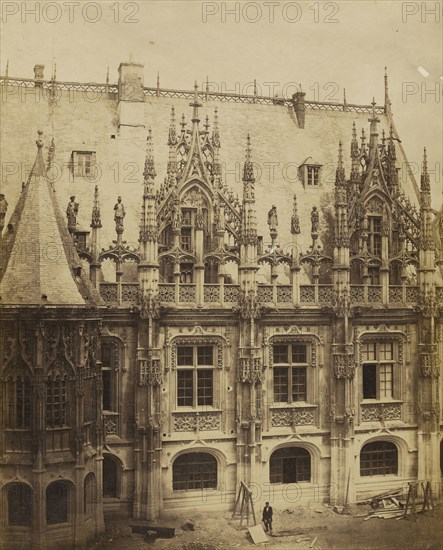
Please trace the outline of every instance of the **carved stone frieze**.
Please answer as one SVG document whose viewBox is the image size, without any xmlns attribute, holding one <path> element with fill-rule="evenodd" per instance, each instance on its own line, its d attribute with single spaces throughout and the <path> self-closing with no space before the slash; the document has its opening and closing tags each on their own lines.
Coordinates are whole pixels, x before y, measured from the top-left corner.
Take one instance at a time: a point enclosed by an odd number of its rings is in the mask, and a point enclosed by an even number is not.
<svg viewBox="0 0 443 550">
<path fill-rule="evenodd" d="M 184 432 L 185 431 L 200 431 L 221 430 L 221 418 L 219 412 L 191 412 L 187 413 L 173 413 L 173 425 L 174 431 Z"/>
<path fill-rule="evenodd" d="M 356 368 L 354 355 L 347 353 L 338 353 L 333 355 L 333 360 L 334 374 L 337 379 L 348 379 L 350 380 L 354 378 Z"/>
<path fill-rule="evenodd" d="M 238 372 L 238 377 L 239 381 L 251 383 L 251 384 L 260 383 L 263 381 L 263 373 L 262 362 L 261 358 L 257 357 L 247 357 L 243 358 L 240 358 L 240 364 Z"/>
<path fill-rule="evenodd" d="M 420 373 L 422 377 L 429 378 L 429 377 L 436 378 L 440 377 L 440 364 L 438 356 L 436 352 L 432 353 L 428 353 L 422 352 L 420 356 Z"/>
<path fill-rule="evenodd" d="M 162 384 L 163 380 L 160 361 L 159 359 L 139 359 L 138 364 L 139 369 L 138 384 L 141 386 L 158 386 Z"/>
<path fill-rule="evenodd" d="M 271 414 L 271 423 L 272 427 L 283 427 L 295 425 L 315 425 L 315 409 L 306 407 L 293 407 L 295 408 L 272 409 Z"/>
</svg>

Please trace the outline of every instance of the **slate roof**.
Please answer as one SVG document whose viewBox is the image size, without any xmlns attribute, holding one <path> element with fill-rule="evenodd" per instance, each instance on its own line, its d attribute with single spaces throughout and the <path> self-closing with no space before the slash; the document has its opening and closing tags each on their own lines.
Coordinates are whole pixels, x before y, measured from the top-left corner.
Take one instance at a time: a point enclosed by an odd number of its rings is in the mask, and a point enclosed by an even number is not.
<svg viewBox="0 0 443 550">
<path fill-rule="evenodd" d="M 0 295 L 1 305 L 23 305 L 92 306 L 100 304 L 99 295 L 88 280 L 81 272 L 81 263 L 67 228 L 66 222 L 57 202 L 54 190 L 48 178 L 42 153 L 43 143 L 39 131 L 36 159 L 26 185 L 23 189 L 19 200 L 4 233 L 2 248 Z"/>
</svg>

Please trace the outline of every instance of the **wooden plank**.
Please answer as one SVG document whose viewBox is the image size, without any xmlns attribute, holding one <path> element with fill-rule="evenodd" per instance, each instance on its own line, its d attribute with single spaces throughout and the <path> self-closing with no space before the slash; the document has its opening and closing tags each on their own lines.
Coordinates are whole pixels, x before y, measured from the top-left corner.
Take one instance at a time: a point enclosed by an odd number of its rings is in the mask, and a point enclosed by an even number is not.
<svg viewBox="0 0 443 550">
<path fill-rule="evenodd" d="M 313 548 L 313 547 L 315 544 L 318 538 L 317 535 L 313 540 L 309 546 L 309 548 Z"/>
<path fill-rule="evenodd" d="M 248 531 L 254 543 L 255 544 L 259 544 L 269 542 L 269 540 L 260 523 L 257 525 L 250 527 L 248 527 Z"/>
</svg>

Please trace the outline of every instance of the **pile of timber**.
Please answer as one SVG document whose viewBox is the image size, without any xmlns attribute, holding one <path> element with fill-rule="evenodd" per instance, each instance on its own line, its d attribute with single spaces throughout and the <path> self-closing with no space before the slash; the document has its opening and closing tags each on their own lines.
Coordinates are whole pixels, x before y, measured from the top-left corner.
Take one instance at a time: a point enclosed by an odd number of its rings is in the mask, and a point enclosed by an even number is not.
<svg viewBox="0 0 443 550">
<path fill-rule="evenodd" d="M 364 521 L 365 521 L 371 518 L 394 519 L 399 519 L 404 517 L 404 511 L 406 503 L 403 499 L 403 492 L 402 488 L 397 490 L 383 493 L 362 501 L 358 502 L 358 504 L 370 504 L 374 511 L 369 514 Z"/>
</svg>

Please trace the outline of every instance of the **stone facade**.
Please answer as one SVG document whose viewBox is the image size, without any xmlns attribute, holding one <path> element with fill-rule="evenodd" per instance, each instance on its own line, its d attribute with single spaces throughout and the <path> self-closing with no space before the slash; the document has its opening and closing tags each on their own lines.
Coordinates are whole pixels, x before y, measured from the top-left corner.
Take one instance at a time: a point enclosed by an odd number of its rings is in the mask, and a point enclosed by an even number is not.
<svg viewBox="0 0 443 550">
<path fill-rule="evenodd" d="M 54 540 L 80 548 L 103 528 L 103 513 L 150 519 L 179 508 L 232 509 L 240 480 L 252 488 L 258 500 L 281 506 L 319 500 L 341 505 L 419 479 L 429 479 L 440 490 L 441 408 L 440 359 L 442 355 L 443 291 L 439 277 L 442 254 L 437 214 L 432 210 L 425 156 L 420 189 L 410 175 L 397 170 L 406 162 L 394 127 L 387 93 L 384 107 L 308 103 L 302 94 L 284 102 L 254 96 L 235 99 L 202 92 L 176 92 L 144 87 L 140 64 L 121 64 L 118 85 L 77 85 L 40 81 L 37 92 L 26 92 L 26 80 L 2 80 L 5 97 L 6 159 L 13 163 L 28 155 L 23 136 L 13 134 L 12 121 L 16 116 L 21 126 L 54 123 L 55 145 L 47 164 L 36 163 L 19 199 L 14 188 L 22 175 L 12 174 L 5 191 L 9 203 L 19 202 L 3 234 L 2 290 L 5 321 L 1 377 L 4 394 L 13 396 L 2 409 L 3 436 L 0 459 L 5 509 L 14 509 L 18 518 L 30 490 L 33 500 L 30 523 L 5 514 L 1 520 L 12 549 L 15 540 L 43 550 Z M 66 253 L 60 273 L 72 270 L 67 303 L 50 302 L 51 286 L 46 273 L 33 294 L 37 310 L 29 312 L 26 297 L 3 283 L 15 279 L 13 234 L 35 205 L 33 177 L 45 178 L 54 212 L 66 197 L 67 213 L 59 234 Z M 72 368 L 65 381 L 73 392 L 65 400 L 72 412 L 59 429 L 52 428 L 48 411 L 60 402 L 60 395 L 38 383 L 59 355 L 62 368 Z M 66 518 L 51 514 L 47 490 L 52 481 L 59 481 L 57 501 L 67 502 Z M 36 383 L 29 410 L 22 403 L 24 361 Z M 77 303 L 76 287 L 84 290 L 89 274 L 92 310 Z M 23 92 L 34 98 L 44 90 L 49 100 L 29 101 L 18 111 Z M 54 448 L 55 431 L 68 431 L 66 442 Z M 188 124 L 176 120 L 179 107 L 191 118 Z M 89 398 L 98 405 L 93 411 L 84 410 Z M 200 116 L 211 110 L 212 126 Z M 357 139 L 357 127 L 368 135 Z M 263 173 L 273 164 L 273 177 Z M 287 174 L 295 166 L 294 180 Z"/>
</svg>

